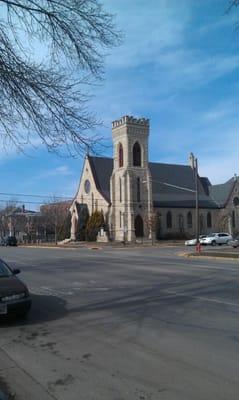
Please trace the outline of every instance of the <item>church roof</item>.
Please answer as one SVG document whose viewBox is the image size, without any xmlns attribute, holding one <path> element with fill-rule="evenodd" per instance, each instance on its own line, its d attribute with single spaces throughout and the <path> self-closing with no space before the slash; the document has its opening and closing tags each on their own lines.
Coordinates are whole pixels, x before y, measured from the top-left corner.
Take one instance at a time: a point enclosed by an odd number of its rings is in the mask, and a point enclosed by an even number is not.
<svg viewBox="0 0 239 400">
<path fill-rule="evenodd" d="M 213 185 L 209 187 L 209 191 L 210 195 L 216 202 L 220 207 L 224 207 L 226 204 L 229 198 L 234 187 L 235 183 L 237 179 L 233 178 L 231 178 L 231 179 L 224 183 L 223 184 Z"/>
<path fill-rule="evenodd" d="M 149 163 L 149 168 L 151 172 L 152 180 L 153 202 L 155 207 L 162 207 L 191 208 L 195 207 L 195 186 L 193 172 L 190 166 L 171 164 L 157 163 Z M 96 186 L 99 191 L 108 202 L 110 202 L 110 179 L 113 169 L 113 158 L 98 157 L 88 156 Z M 199 193 L 199 207 L 204 208 L 218 208 L 218 206 L 206 192 L 204 188 L 205 182 L 198 181 Z M 177 188 L 170 186 L 171 185 L 177 186 Z"/>
<path fill-rule="evenodd" d="M 194 174 L 192 169 L 190 166 L 182 165 L 158 163 L 149 163 L 149 167 L 151 172 L 152 180 L 153 201 L 155 207 L 195 208 L 195 187 Z M 199 208 L 218 208 L 217 204 L 205 193 L 204 186 L 199 178 L 198 182 L 199 198 Z M 176 188 L 169 185 L 178 186 Z"/>
<path fill-rule="evenodd" d="M 91 168 L 94 179 L 97 189 L 108 202 L 110 202 L 110 180 L 113 169 L 113 160 L 112 158 L 102 157 L 96 157 L 88 156 L 88 158 Z"/>
</svg>

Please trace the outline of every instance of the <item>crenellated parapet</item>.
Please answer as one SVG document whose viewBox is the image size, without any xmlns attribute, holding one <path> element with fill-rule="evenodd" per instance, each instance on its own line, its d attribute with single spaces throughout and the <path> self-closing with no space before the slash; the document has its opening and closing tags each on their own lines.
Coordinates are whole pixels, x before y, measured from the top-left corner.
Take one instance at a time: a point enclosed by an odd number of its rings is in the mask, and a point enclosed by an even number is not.
<svg viewBox="0 0 239 400">
<path fill-rule="evenodd" d="M 119 119 L 112 122 L 112 129 L 118 128 L 122 126 L 129 125 L 133 126 L 132 125 L 136 126 L 145 127 L 149 128 L 149 119 L 143 118 L 136 118 L 132 116 L 124 116 Z"/>
</svg>

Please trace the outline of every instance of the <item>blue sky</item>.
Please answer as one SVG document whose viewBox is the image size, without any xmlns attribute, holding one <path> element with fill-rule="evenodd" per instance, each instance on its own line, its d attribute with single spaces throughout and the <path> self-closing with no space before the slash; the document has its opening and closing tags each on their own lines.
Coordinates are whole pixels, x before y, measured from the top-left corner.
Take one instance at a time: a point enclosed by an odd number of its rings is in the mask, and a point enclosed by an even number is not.
<svg viewBox="0 0 239 400">
<path fill-rule="evenodd" d="M 125 115 L 149 118 L 151 126 L 150 135 L 149 157 L 151 161 L 186 164 L 191 150 L 198 157 L 200 175 L 209 177 L 213 184 L 224 182 L 238 172 L 239 110 L 239 31 L 236 27 L 239 10 L 235 9 L 231 13 L 226 12 L 229 1 L 224 0 L 135 0 L 103 0 L 104 7 L 114 14 L 118 28 L 122 31 L 124 36 L 122 45 L 111 50 L 106 60 L 104 80 L 97 86 L 93 88 L 94 96 L 90 104 L 96 114 L 104 123 L 99 132 L 111 145 L 111 121 Z M 49 153 L 36 141 L 37 148 L 26 148 L 27 155 L 18 153 L 12 148 L 2 149 L 0 163 L 1 193 L 14 193 L 39 194 L 53 196 L 74 196 L 79 182 L 82 165 L 82 159 L 61 158 Z M 1 200 L 13 198 L 23 201 L 20 196 L 0 195 Z M 103 154 L 109 156 L 113 154 L 110 146 Z M 27 201 L 40 202 L 41 198 L 28 198 Z M 30 208 L 36 208 L 37 204 L 25 204 Z"/>
</svg>

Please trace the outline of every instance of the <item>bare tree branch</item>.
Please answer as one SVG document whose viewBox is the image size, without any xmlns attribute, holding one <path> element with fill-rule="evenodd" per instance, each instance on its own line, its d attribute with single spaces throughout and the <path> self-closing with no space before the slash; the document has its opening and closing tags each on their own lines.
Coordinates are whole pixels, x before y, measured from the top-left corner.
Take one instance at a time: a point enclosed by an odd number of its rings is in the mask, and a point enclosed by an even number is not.
<svg viewBox="0 0 239 400">
<path fill-rule="evenodd" d="M 97 0 L 4 0 L 0 0 L 0 10 L 1 14 L 0 25 L 0 136 L 5 140 L 9 140 L 22 151 L 26 144 L 30 143 L 36 133 L 41 141 L 47 146 L 48 150 L 58 152 L 63 146 L 71 156 L 85 151 L 85 146 L 92 147 L 100 139 L 89 135 L 89 129 L 94 128 L 98 123 L 93 114 L 88 111 L 88 97 L 86 91 L 87 86 L 92 82 L 92 77 L 100 78 L 102 73 L 104 50 L 109 47 L 117 44 L 120 37 L 113 24 L 111 15 L 105 12 Z M 50 62 L 36 63 L 28 53 L 24 44 L 28 36 L 29 40 L 33 38 L 50 46 Z M 88 74 L 87 78 L 75 79 L 84 72 Z"/>
</svg>

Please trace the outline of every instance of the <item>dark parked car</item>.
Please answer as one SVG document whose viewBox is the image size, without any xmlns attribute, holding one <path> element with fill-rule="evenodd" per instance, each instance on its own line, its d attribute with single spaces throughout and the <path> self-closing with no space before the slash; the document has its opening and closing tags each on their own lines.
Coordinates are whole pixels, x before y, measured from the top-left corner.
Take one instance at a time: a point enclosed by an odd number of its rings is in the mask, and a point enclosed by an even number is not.
<svg viewBox="0 0 239 400">
<path fill-rule="evenodd" d="M 235 248 L 239 247 L 239 235 L 232 240 L 228 242 L 228 245 L 233 247 Z"/>
<path fill-rule="evenodd" d="M 1 245 L 6 246 L 17 246 L 17 240 L 15 236 L 7 236 L 1 239 Z"/>
<path fill-rule="evenodd" d="M 31 299 L 26 285 L 15 276 L 20 273 L 20 269 L 11 269 L 4 261 L 0 259 L 0 316 L 8 316 L 10 315 L 25 316 L 31 307 Z"/>
</svg>

